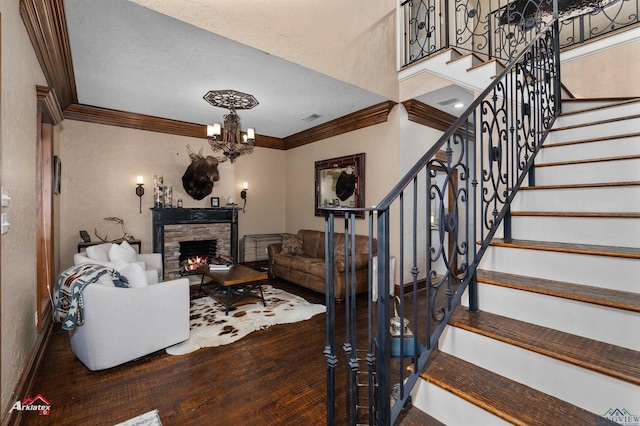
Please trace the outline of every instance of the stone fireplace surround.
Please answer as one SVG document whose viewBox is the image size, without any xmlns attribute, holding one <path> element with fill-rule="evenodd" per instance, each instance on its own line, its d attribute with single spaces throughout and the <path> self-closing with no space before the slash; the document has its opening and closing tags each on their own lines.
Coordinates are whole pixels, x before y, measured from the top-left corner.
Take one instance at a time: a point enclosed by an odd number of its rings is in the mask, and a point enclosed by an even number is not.
<svg viewBox="0 0 640 426">
<path fill-rule="evenodd" d="M 179 270 L 180 241 L 218 240 L 218 253 L 227 255 L 237 261 L 238 245 L 238 209 L 228 208 L 153 208 L 153 252 L 163 254 L 164 281 L 181 277 Z"/>
</svg>

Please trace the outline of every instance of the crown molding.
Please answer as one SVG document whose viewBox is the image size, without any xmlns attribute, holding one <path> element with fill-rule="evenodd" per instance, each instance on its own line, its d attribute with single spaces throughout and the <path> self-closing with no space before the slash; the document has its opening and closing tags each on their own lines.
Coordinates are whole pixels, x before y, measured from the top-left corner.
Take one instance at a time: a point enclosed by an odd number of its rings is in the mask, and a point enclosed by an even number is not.
<svg viewBox="0 0 640 426">
<path fill-rule="evenodd" d="M 64 118 L 67 119 L 113 126 L 170 134 L 174 135 L 207 139 L 207 133 L 206 125 L 192 123 L 135 113 L 80 104 L 72 104 L 64 110 Z M 276 149 L 284 149 L 284 145 L 281 139 L 257 134 L 256 139 L 255 146 Z"/>
<path fill-rule="evenodd" d="M 64 110 L 64 118 L 67 119 L 128 128 L 206 139 L 206 125 L 185 122 L 152 116 L 80 104 L 72 104 Z M 286 150 L 387 121 L 388 115 L 396 103 L 391 101 L 387 101 L 331 121 L 285 138 L 284 139 L 257 134 L 255 146 L 274 149 Z"/>
<path fill-rule="evenodd" d="M 443 131 L 447 131 L 456 120 L 457 117 L 447 113 L 414 99 L 406 100 L 402 104 L 407 112 L 409 120 L 428 127 Z"/>
<path fill-rule="evenodd" d="M 44 121 L 53 125 L 58 125 L 64 120 L 63 112 L 58 101 L 55 90 L 48 87 L 40 86 L 36 86 L 36 91 L 38 103 L 38 106 L 44 114 Z"/>
<path fill-rule="evenodd" d="M 284 145 L 287 150 L 342 134 L 387 121 L 389 113 L 397 103 L 392 101 L 383 102 L 314 127 L 305 131 L 294 134 L 284 138 Z"/>
<path fill-rule="evenodd" d="M 20 14 L 49 87 L 55 90 L 60 106 L 64 109 L 69 105 L 77 102 L 77 95 L 64 9 L 63 0 L 20 0 L 19 7 Z"/>
</svg>

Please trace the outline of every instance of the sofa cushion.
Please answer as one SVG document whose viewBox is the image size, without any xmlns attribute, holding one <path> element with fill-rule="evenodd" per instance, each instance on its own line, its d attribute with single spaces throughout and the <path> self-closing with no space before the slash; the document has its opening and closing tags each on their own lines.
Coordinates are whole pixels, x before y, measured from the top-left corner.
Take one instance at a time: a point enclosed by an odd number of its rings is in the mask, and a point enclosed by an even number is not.
<svg viewBox="0 0 640 426">
<path fill-rule="evenodd" d="M 136 252 L 127 241 L 123 241 L 120 245 L 113 243 L 108 253 L 110 262 L 116 262 L 123 261 L 129 263 L 136 261 Z"/>
<path fill-rule="evenodd" d="M 282 252 L 286 254 L 300 255 L 304 254 L 303 247 L 303 240 L 300 235 L 292 234 L 282 234 Z"/>
<path fill-rule="evenodd" d="M 90 259 L 102 262 L 110 262 L 109 255 L 109 251 L 113 243 L 105 243 L 103 244 L 90 246 L 86 248 L 86 254 Z"/>
<path fill-rule="evenodd" d="M 137 263 L 129 263 L 121 260 L 116 263 L 115 268 L 121 275 L 127 279 L 130 288 L 134 288 L 145 287 L 148 285 L 148 279 L 144 268 Z"/>
</svg>

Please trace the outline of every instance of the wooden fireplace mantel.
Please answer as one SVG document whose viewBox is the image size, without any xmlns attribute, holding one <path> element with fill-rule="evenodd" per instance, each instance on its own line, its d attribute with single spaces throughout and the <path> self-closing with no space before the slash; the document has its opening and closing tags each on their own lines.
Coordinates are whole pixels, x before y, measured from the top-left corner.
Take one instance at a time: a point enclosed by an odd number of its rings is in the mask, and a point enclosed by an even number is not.
<svg viewBox="0 0 640 426">
<path fill-rule="evenodd" d="M 231 233 L 230 237 L 231 245 L 231 255 L 235 262 L 238 260 L 238 208 L 152 208 L 153 232 L 153 252 L 160 253 L 164 256 L 164 228 L 166 225 L 187 224 L 231 223 Z"/>
</svg>

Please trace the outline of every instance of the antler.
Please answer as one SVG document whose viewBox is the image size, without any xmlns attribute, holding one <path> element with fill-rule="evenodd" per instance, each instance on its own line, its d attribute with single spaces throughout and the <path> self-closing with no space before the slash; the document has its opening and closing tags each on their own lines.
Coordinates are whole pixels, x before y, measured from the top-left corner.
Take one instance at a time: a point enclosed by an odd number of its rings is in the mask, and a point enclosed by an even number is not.
<svg viewBox="0 0 640 426">
<path fill-rule="evenodd" d="M 186 148 L 190 158 L 192 161 L 202 157 L 202 147 L 198 154 L 195 153 L 190 146 L 191 145 L 186 145 Z"/>
<path fill-rule="evenodd" d="M 97 230 L 97 228 L 94 228 L 94 232 L 95 236 L 101 240 L 103 242 L 108 242 L 108 236 L 106 233 L 104 237 L 100 236 Z"/>
</svg>

